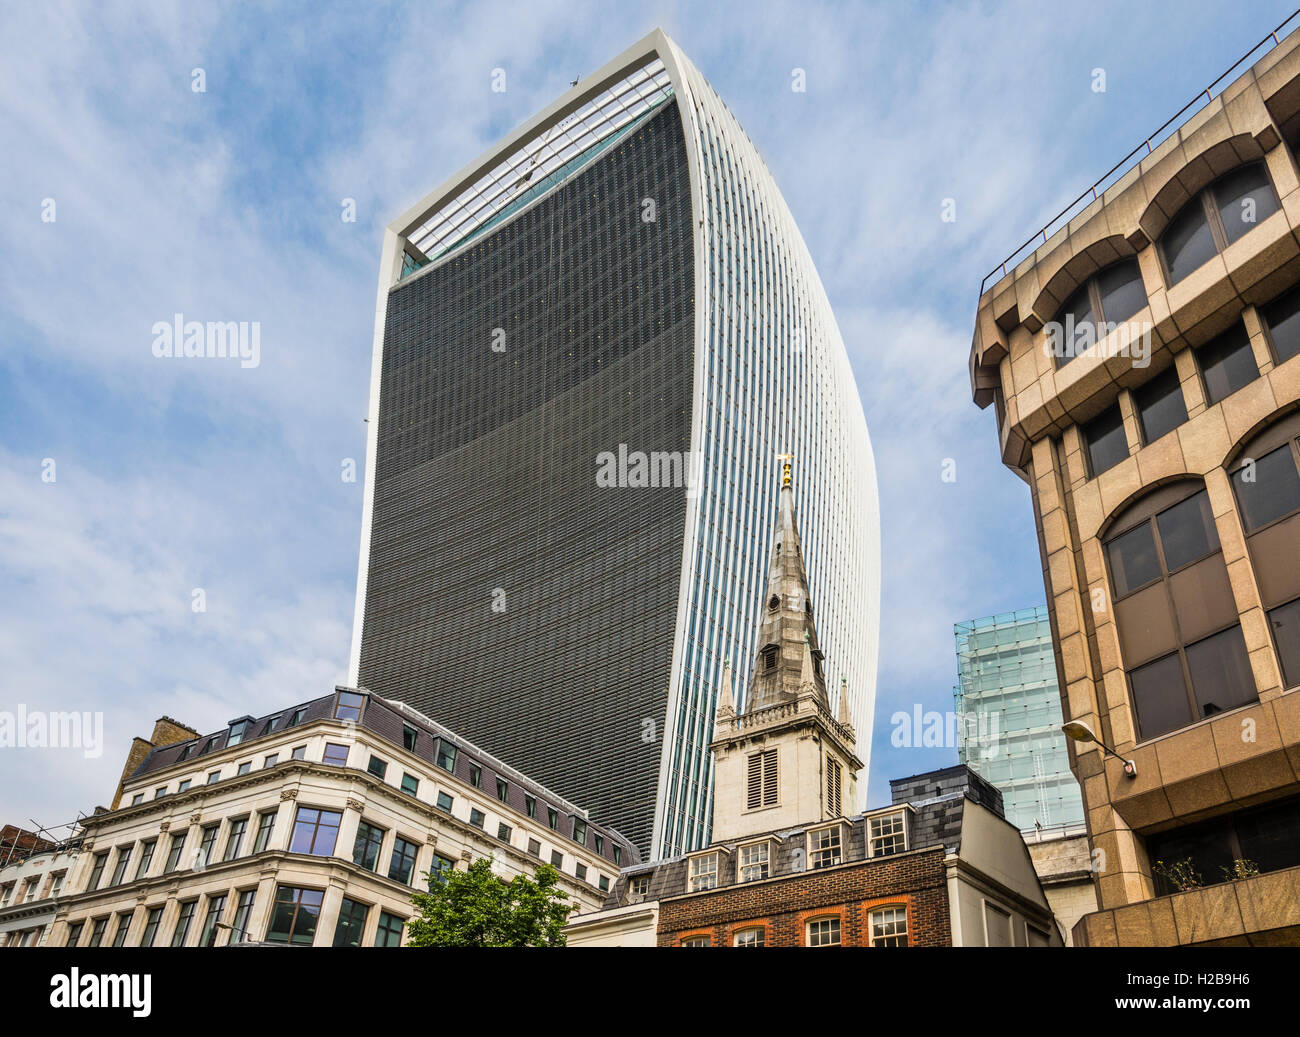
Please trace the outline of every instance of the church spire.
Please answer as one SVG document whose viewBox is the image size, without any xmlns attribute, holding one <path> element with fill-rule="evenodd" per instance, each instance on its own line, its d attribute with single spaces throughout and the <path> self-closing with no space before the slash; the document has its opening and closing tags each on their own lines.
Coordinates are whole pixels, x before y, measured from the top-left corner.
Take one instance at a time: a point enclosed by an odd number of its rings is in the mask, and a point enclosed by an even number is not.
<svg viewBox="0 0 1300 1037">
<path fill-rule="evenodd" d="M 778 457 L 783 462 L 778 510 L 762 617 L 758 633 L 758 650 L 747 708 L 750 712 L 797 700 L 801 694 L 812 694 L 826 709 L 830 708 L 822 670 L 822 653 L 819 646 L 794 508 L 792 477 L 792 455 L 784 454 Z"/>
</svg>

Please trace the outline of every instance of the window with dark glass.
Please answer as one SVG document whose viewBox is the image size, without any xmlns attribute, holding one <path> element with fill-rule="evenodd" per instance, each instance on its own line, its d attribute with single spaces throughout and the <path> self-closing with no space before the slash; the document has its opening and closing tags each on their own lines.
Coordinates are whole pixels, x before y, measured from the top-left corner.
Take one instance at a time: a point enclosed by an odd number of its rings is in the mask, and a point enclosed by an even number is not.
<svg viewBox="0 0 1300 1037">
<path fill-rule="evenodd" d="M 541 842 L 533 837 L 528 840 L 528 853 L 533 856 L 540 857 L 541 849 Z"/>
<path fill-rule="evenodd" d="M 1175 365 L 1171 366 L 1132 392 L 1144 443 L 1151 444 L 1186 422 L 1188 417 L 1180 380 Z"/>
<path fill-rule="evenodd" d="M 1117 403 L 1081 427 L 1081 431 L 1088 457 L 1090 473 L 1094 478 L 1128 458 L 1129 452 L 1121 411 Z"/>
<path fill-rule="evenodd" d="M 1113 326 L 1127 321 L 1147 305 L 1147 297 L 1136 258 L 1128 258 L 1110 265 L 1090 278 L 1070 296 L 1054 318 L 1061 341 L 1055 357 L 1056 367 L 1061 367 L 1080 354 L 1092 343 L 1104 339 Z"/>
<path fill-rule="evenodd" d="M 1300 353 L 1300 287 L 1296 287 L 1261 309 L 1260 314 L 1272 343 L 1277 363 L 1284 363 Z"/>
<path fill-rule="evenodd" d="M 454 863 L 451 859 L 444 856 L 435 854 L 430 871 L 429 878 L 430 888 L 435 885 L 446 881 L 447 877 L 454 869 Z"/>
<path fill-rule="evenodd" d="M 141 857 L 134 876 L 137 881 L 146 876 L 154 854 L 157 840 L 155 839 L 144 842 L 141 849 Z"/>
<path fill-rule="evenodd" d="M 414 752 L 418 741 L 418 730 L 409 725 L 403 724 L 403 746 L 407 751 Z"/>
<path fill-rule="evenodd" d="M 536 799 L 530 795 L 525 795 L 525 803 L 526 813 L 529 818 L 536 818 Z"/>
<path fill-rule="evenodd" d="M 375 947 L 400 947 L 404 924 L 404 920 L 387 912 L 381 912 L 377 928 Z"/>
<path fill-rule="evenodd" d="M 586 881 L 587 872 L 587 868 L 585 864 L 581 863 L 575 863 L 575 876 L 580 880 Z"/>
<path fill-rule="evenodd" d="M 594 850 L 599 855 L 603 855 L 604 851 L 604 840 L 603 836 L 594 832 L 593 837 Z"/>
<path fill-rule="evenodd" d="M 376 871 L 385 831 L 377 826 L 364 821 L 359 824 L 353 851 L 353 860 L 355 864 L 371 871 Z"/>
<path fill-rule="evenodd" d="M 178 783 L 178 793 L 182 793 L 188 790 L 191 785 L 191 779 L 185 779 Z"/>
<path fill-rule="evenodd" d="M 497 836 L 500 841 L 509 842 L 512 835 L 512 827 L 503 822 L 499 823 Z"/>
<path fill-rule="evenodd" d="M 1205 385 L 1207 401 L 1211 406 L 1258 378 L 1259 373 L 1249 339 L 1243 324 L 1239 320 L 1229 329 L 1194 351 Z"/>
<path fill-rule="evenodd" d="M 558 813 L 556 809 L 548 807 L 547 811 L 549 828 L 558 829 Z"/>
<path fill-rule="evenodd" d="M 1169 284 L 1175 285 L 1279 209 L 1279 202 L 1262 161 L 1236 169 L 1215 181 L 1184 205 L 1170 222 L 1161 237 L 1159 250 L 1164 262 Z"/>
<path fill-rule="evenodd" d="M 301 760 L 305 759 L 307 746 L 305 744 L 293 748 L 291 755 L 293 760 Z"/>
<path fill-rule="evenodd" d="M 92 891 L 98 889 L 105 868 L 109 852 L 105 851 L 94 855 L 92 869 L 87 886 L 87 891 Z"/>
<path fill-rule="evenodd" d="M 418 793 L 419 782 L 417 777 L 408 773 L 404 773 L 401 784 L 402 791 L 412 796 L 416 796 Z"/>
<path fill-rule="evenodd" d="M 360 947 L 369 910 L 368 906 L 345 896 L 341 902 L 333 943 L 333 947 Z"/>
<path fill-rule="evenodd" d="M 450 813 L 452 809 L 454 800 L 452 796 L 445 792 L 440 791 L 437 796 L 437 808 Z"/>
<path fill-rule="evenodd" d="M 251 770 L 251 761 L 245 761 L 237 765 L 237 775 L 241 776 L 248 774 Z"/>
<path fill-rule="evenodd" d="M 78 946 L 84 927 L 84 922 L 77 922 L 69 925 L 65 942 L 65 946 L 70 947 Z"/>
<path fill-rule="evenodd" d="M 509 791 L 509 786 L 508 782 L 500 778 L 496 778 L 496 789 L 498 801 L 507 802 Z"/>
<path fill-rule="evenodd" d="M 196 899 L 181 903 L 179 915 L 174 929 L 171 943 L 171 947 L 184 947 L 187 940 L 189 931 L 198 903 Z"/>
<path fill-rule="evenodd" d="M 183 746 L 177 758 L 177 762 L 181 762 L 187 759 L 193 750 L 195 743 L 191 742 Z"/>
<path fill-rule="evenodd" d="M 321 760 L 324 764 L 343 767 L 347 765 L 350 747 L 346 744 L 336 743 L 327 743 Z"/>
<path fill-rule="evenodd" d="M 131 856 L 131 846 L 120 847 L 117 853 L 117 858 L 109 885 L 114 886 L 121 884 L 125 877 Z"/>
<path fill-rule="evenodd" d="M 247 889 L 239 893 L 234 917 L 231 926 L 231 932 L 227 943 L 232 944 L 247 941 L 251 939 L 248 929 L 249 922 L 256 895 L 256 889 Z"/>
<path fill-rule="evenodd" d="M 1152 864 L 1157 896 L 1176 892 L 1163 872 L 1174 864 L 1187 863 L 1205 886 L 1227 881 L 1234 876 L 1234 862 L 1247 862 L 1264 874 L 1300 865 L 1300 797 L 1292 797 L 1147 837 L 1148 858 Z"/>
<path fill-rule="evenodd" d="M 102 943 L 108 923 L 108 916 L 93 920 L 92 930 L 89 942 L 89 947 L 99 947 Z"/>
<path fill-rule="evenodd" d="M 574 818 L 573 839 L 580 844 L 586 845 L 587 829 L 587 822 L 578 818 Z"/>
<path fill-rule="evenodd" d="M 482 771 L 479 765 L 471 763 L 469 768 L 471 784 L 475 787 L 481 787 L 482 775 Z"/>
<path fill-rule="evenodd" d="M 438 746 L 437 765 L 448 771 L 454 771 L 457 751 L 456 746 L 451 744 L 444 740 L 440 740 Z"/>
<path fill-rule="evenodd" d="M 373 755 L 369 759 L 367 771 L 382 780 L 386 776 L 387 762 Z"/>
<path fill-rule="evenodd" d="M 413 843 L 398 836 L 395 841 L 388 874 L 389 878 L 406 884 L 410 884 L 417 855 L 417 846 Z"/>
<path fill-rule="evenodd" d="M 211 863 L 213 852 L 220 828 L 219 823 L 204 827 L 201 831 L 200 858 L 204 865 Z"/>
<path fill-rule="evenodd" d="M 1256 699 L 1254 683 L 1207 493 L 1199 482 L 1181 482 L 1157 489 L 1127 509 L 1104 540 L 1111 581 L 1116 622 L 1141 741 L 1146 740 Z"/>
<path fill-rule="evenodd" d="M 223 861 L 232 861 L 239 857 L 242 847 L 242 843 L 247 827 L 248 817 L 239 817 L 231 821 L 223 856 Z"/>
<path fill-rule="evenodd" d="M 561 851 L 552 851 L 551 856 L 551 865 L 556 868 L 562 870 L 563 866 L 563 855 Z"/>
<path fill-rule="evenodd" d="M 230 727 L 226 743 L 227 748 L 243 741 L 246 735 L 248 724 L 251 722 L 247 720 L 240 720 Z"/>
<path fill-rule="evenodd" d="M 226 899 L 225 894 L 218 894 L 208 897 L 208 908 L 200 934 L 198 946 L 203 947 L 214 947 L 219 930 L 217 926 L 224 911 Z"/>
<path fill-rule="evenodd" d="M 621 846 L 614 844 L 612 848 L 613 852 L 613 858 L 616 865 L 621 865 L 622 855 L 622 850 Z"/>
<path fill-rule="evenodd" d="M 258 853 L 264 852 L 268 847 L 274 828 L 276 817 L 276 811 L 268 811 L 260 814 L 257 834 L 256 834 L 253 852 Z"/>
<path fill-rule="evenodd" d="M 285 943 L 293 945 L 312 945 L 319 918 L 323 896 L 323 891 L 278 885 L 266 937 L 266 941 Z"/>
<path fill-rule="evenodd" d="M 291 852 L 323 856 L 329 856 L 333 854 L 341 818 L 341 812 L 305 807 L 298 807 L 295 823 L 289 848 Z"/>
<path fill-rule="evenodd" d="M 485 821 L 485 815 L 477 809 L 471 808 L 470 815 L 470 824 L 476 827 L 482 828 Z"/>
<path fill-rule="evenodd" d="M 364 700 L 364 696 L 356 693 L 346 692 L 340 692 L 335 710 L 335 719 L 354 722 L 359 721 Z"/>
<path fill-rule="evenodd" d="M 213 784 L 219 781 L 221 772 L 218 770 L 209 773 L 207 777 L 207 784 Z"/>
<path fill-rule="evenodd" d="M 112 946 L 118 948 L 124 946 L 132 918 L 132 911 L 118 913 L 116 928 Z"/>
<path fill-rule="evenodd" d="M 163 912 L 163 907 L 159 906 L 149 909 L 140 944 L 141 947 L 152 947 L 156 939 Z"/>
<path fill-rule="evenodd" d="M 1268 612 L 1269 625 L 1278 649 L 1282 671 L 1284 688 L 1294 688 L 1300 685 L 1300 597 L 1282 606 L 1275 608 Z"/>
<path fill-rule="evenodd" d="M 298 707 L 290 715 L 285 725 L 285 729 L 291 728 L 301 723 L 305 716 L 306 711 L 306 707 Z"/>
<path fill-rule="evenodd" d="M 178 866 L 186 837 L 186 833 L 182 832 L 171 836 L 168 854 L 163 873 L 168 874 L 174 871 Z"/>
<path fill-rule="evenodd" d="M 274 766 L 278 761 L 278 754 L 270 754 L 264 758 L 263 765 L 263 769 L 264 769 Z"/>
</svg>

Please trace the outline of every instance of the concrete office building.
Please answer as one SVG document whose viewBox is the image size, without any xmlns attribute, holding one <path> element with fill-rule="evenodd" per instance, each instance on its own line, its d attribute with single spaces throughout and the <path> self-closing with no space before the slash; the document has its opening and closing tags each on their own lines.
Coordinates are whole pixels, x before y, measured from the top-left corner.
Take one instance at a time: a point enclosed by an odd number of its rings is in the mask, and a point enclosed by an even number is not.
<svg viewBox="0 0 1300 1037">
<path fill-rule="evenodd" d="M 828 680 L 846 679 L 854 713 L 865 727 L 874 715 L 880 548 L 875 472 L 866 425 L 849 361 L 810 255 L 759 152 L 707 81 L 662 32 L 656 30 L 577 85 L 392 222 L 385 236 L 376 308 L 366 480 L 350 681 L 436 716 L 615 825 L 648 853 L 673 854 L 708 842 L 713 778 L 707 746 L 725 659 L 752 657 L 779 453 L 799 457 L 809 584 L 821 603 L 818 631 L 833 651 Z"/>
<path fill-rule="evenodd" d="M 577 910 L 592 909 L 605 899 L 620 868 L 640 859 L 635 846 L 573 804 L 411 708 L 360 690 L 339 687 L 333 694 L 261 717 L 241 716 L 217 733 L 154 748 L 122 784 L 122 805 L 82 819 L 80 854 L 67 870 L 48 943 L 55 946 L 220 946 L 243 942 L 325 946 L 401 946 L 412 910 L 411 893 L 425 887 L 425 874 L 465 868 L 475 859 L 490 858 L 503 880 L 550 862 L 560 873 L 560 887 Z"/>
<path fill-rule="evenodd" d="M 1074 942 L 1087 945 L 1268 944 L 1300 941 L 1300 527 L 1300 34 L 1270 36 L 1244 60 L 1246 72 L 1225 76 L 985 280 L 969 363 L 975 402 L 994 407 L 1004 462 L 1031 486 L 1065 717 L 1087 739 L 1071 744 L 1072 766 L 1082 785 L 1087 828 L 1097 857 L 1099 908 L 1074 926 Z"/>
</svg>

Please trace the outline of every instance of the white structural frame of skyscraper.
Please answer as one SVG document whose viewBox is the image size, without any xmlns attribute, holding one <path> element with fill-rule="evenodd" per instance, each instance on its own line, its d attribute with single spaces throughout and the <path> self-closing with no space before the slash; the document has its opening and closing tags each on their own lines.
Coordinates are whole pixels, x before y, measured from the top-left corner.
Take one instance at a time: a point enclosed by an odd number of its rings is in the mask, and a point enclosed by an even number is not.
<svg viewBox="0 0 1300 1037">
<path fill-rule="evenodd" d="M 658 28 L 576 86 L 392 222 L 385 232 L 376 306 L 360 558 L 349 679 L 358 681 L 369 562 L 386 305 L 389 291 L 413 263 L 437 262 L 515 212 L 523 194 L 561 170 L 665 99 L 677 104 L 685 133 L 694 218 L 695 345 L 691 445 L 700 470 L 697 492 L 688 503 L 667 715 L 663 732 L 652 853 L 663 858 L 708 842 L 713 766 L 707 748 L 724 661 L 752 659 L 778 489 L 778 453 L 794 454 L 802 539 L 830 688 L 846 679 L 864 770 L 858 810 L 866 803 L 878 655 L 880 583 L 880 519 L 874 458 L 855 378 L 824 288 L 794 220 L 759 152 L 712 87 L 667 36 Z"/>
</svg>

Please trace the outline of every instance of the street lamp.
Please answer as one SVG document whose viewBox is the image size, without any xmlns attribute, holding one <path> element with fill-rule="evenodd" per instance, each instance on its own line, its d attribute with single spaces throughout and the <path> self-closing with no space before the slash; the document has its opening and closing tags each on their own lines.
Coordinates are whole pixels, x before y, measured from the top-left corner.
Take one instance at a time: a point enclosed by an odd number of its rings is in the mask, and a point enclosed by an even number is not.
<svg viewBox="0 0 1300 1037">
<path fill-rule="evenodd" d="M 1087 742 L 1095 742 L 1106 752 L 1123 762 L 1124 773 L 1131 779 L 1136 778 L 1137 774 L 1136 763 L 1130 759 L 1125 759 L 1099 739 L 1088 725 L 1080 721 L 1069 721 L 1062 726 L 1062 731 L 1070 738 L 1076 741 Z"/>
</svg>

